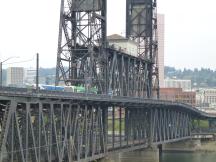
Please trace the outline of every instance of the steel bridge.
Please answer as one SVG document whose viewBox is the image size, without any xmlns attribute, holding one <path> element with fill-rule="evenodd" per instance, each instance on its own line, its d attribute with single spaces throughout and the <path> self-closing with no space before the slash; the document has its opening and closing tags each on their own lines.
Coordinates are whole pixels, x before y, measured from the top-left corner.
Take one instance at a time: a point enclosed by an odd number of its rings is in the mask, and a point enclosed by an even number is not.
<svg viewBox="0 0 216 162">
<path fill-rule="evenodd" d="M 0 162 L 16 161 L 21 162 L 35 162 L 92 161 L 103 157 L 114 152 L 119 152 L 135 150 L 155 145 L 187 139 L 191 137 L 192 132 L 195 128 L 194 121 L 198 119 L 215 119 L 215 117 L 199 111 L 188 105 L 159 100 L 159 88 L 157 60 L 158 43 L 157 38 L 157 14 L 156 9 L 157 5 L 156 0 L 127 0 L 126 7 L 126 38 L 137 43 L 137 57 L 125 53 L 120 49 L 116 49 L 106 41 L 107 31 L 106 27 L 107 23 L 107 4 L 106 0 L 61 0 L 61 4 L 58 45 L 56 70 L 56 85 L 63 83 L 68 86 L 81 86 L 85 87 L 86 93 L 77 93 L 57 91 L 51 91 L 15 88 L 10 88 L 0 87 Z M 88 90 L 94 87 L 98 90 L 98 94 L 89 94 Z"/>
<path fill-rule="evenodd" d="M 83 86 L 88 89 L 92 87 L 97 87 L 99 94 L 107 94 L 111 92 L 115 95 L 121 96 L 149 98 L 153 96 L 159 96 L 158 68 L 157 67 L 157 51 L 158 47 L 157 36 L 157 23 L 156 0 L 127 0 L 126 15 L 126 38 L 137 44 L 137 53 L 136 57 L 111 48 L 112 44 L 107 41 L 107 0 L 61 0 L 61 5 L 59 29 L 59 33 L 56 70 L 56 85 L 63 83 L 68 86 L 72 85 Z"/>
<path fill-rule="evenodd" d="M 103 157 L 114 152 L 130 151 L 148 147 L 149 146 L 162 144 L 191 138 L 191 134 L 194 128 L 193 121 L 197 119 L 215 119 L 215 116 L 204 113 L 188 105 L 166 101 L 157 100 L 104 95 L 64 92 L 56 91 L 34 90 L 10 88 L 0 88 L 0 119 L 1 123 L 0 146 L 0 162 L 9 161 L 22 161 L 20 162 L 34 161 L 38 162 L 45 161 L 56 161 L 60 162 L 65 161 L 92 161 Z"/>
</svg>

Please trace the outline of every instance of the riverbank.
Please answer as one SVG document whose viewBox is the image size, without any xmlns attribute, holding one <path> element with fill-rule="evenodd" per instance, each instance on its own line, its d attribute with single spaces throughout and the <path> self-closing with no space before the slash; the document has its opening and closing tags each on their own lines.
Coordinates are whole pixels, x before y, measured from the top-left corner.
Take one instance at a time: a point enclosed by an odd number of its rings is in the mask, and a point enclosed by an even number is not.
<svg viewBox="0 0 216 162">
<path fill-rule="evenodd" d="M 201 144 L 200 148 L 197 148 L 196 151 L 205 152 L 216 152 L 216 141 L 209 141 L 207 142 L 201 142 Z"/>
<path fill-rule="evenodd" d="M 190 153 L 191 151 L 191 153 L 196 152 L 216 152 L 216 141 L 204 141 L 200 142 L 196 141 L 185 141 L 185 142 L 169 144 L 164 146 L 163 148 L 163 152 L 186 152 Z"/>
</svg>

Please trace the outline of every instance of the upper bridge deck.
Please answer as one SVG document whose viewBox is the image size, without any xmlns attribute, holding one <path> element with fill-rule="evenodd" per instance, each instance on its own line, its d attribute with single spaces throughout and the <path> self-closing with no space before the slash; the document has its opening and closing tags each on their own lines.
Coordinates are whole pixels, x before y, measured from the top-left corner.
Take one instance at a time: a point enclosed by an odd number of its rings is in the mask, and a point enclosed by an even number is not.
<svg viewBox="0 0 216 162">
<path fill-rule="evenodd" d="M 61 91 L 53 91 L 41 90 L 37 91 L 34 89 L 19 88 L 5 87 L 1 87 L 0 90 L 0 99 L 5 99 L 5 97 L 12 97 L 33 98 L 43 99 L 64 100 L 70 100 L 82 102 L 86 102 L 101 103 L 104 105 L 111 106 L 118 106 L 134 108 L 165 108 L 169 108 L 178 110 L 192 114 L 192 115 L 202 119 L 207 119 L 209 118 L 216 119 L 216 115 L 210 114 L 207 113 L 199 110 L 192 106 L 187 104 L 169 101 L 153 99 L 147 99 L 131 97 L 116 96 L 106 95 L 95 94 L 83 93 L 63 92 Z"/>
</svg>

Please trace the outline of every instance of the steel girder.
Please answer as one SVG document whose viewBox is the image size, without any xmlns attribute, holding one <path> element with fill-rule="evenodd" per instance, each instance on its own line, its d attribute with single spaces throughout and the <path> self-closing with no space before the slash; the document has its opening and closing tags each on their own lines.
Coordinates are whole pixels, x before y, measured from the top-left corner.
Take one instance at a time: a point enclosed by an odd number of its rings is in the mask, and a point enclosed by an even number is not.
<svg viewBox="0 0 216 162">
<path fill-rule="evenodd" d="M 81 159 L 91 159 L 103 155 L 106 151 L 106 122 L 104 121 L 107 109 L 106 107 L 95 106 L 87 104 L 80 104 L 65 102 L 39 101 L 33 102 L 19 102 L 15 100 L 5 102 L 8 104 L 0 107 L 4 115 L 1 125 L 0 154 L 0 162 L 9 161 L 18 161 L 22 162 L 33 161 L 39 162 L 46 161 L 59 161 L 57 162 L 66 161 L 78 161 Z"/>
<path fill-rule="evenodd" d="M 158 53 L 157 20 L 157 9 L 156 11 L 157 4 L 156 0 L 127 0 L 126 5 L 126 37 L 135 41 L 138 45 L 138 57 L 139 57 L 145 60 L 149 60 L 148 69 L 149 73 L 148 74 L 148 79 L 150 87 L 148 91 L 148 97 L 150 98 L 154 96 L 159 97 L 159 88 L 158 67 Z"/>
<path fill-rule="evenodd" d="M 106 79 L 107 81 L 106 74 L 106 63 L 107 63 L 105 51 L 106 45 L 106 0 L 61 0 L 60 22 L 59 27 L 58 50 L 57 56 L 56 77 L 56 85 L 63 81 L 67 85 L 76 85 L 85 86 L 88 88 L 95 86 L 98 88 L 101 93 L 105 93 L 107 88 Z"/>
<path fill-rule="evenodd" d="M 173 110 L 167 109 L 153 109 L 151 113 L 151 119 L 152 123 L 151 127 L 152 133 L 151 131 L 152 137 L 152 142 L 161 143 L 178 139 L 182 139 L 186 137 L 190 137 L 191 133 L 192 124 L 191 121 L 192 117 L 190 114 L 180 111 Z"/>
<path fill-rule="evenodd" d="M 162 107 L 150 107 L 137 108 L 129 106 L 112 106 L 112 103 L 100 104 L 93 101 L 87 102 L 78 102 L 75 100 L 66 101 L 62 100 L 41 99 L 10 98 L 0 101 L 0 131 L 0 162 L 9 161 L 34 161 L 38 162 L 43 161 L 89 161 L 97 159 L 115 151 L 119 152 L 124 151 L 134 150 L 164 143 L 182 140 L 190 137 L 191 133 L 193 115 L 190 112 L 178 110 L 172 108 Z"/>
<path fill-rule="evenodd" d="M 125 118 L 127 119 L 125 127 L 125 132 L 127 144 L 129 143 L 132 145 L 143 145 L 143 144 L 147 145 L 162 144 L 168 142 L 181 140 L 187 138 L 189 138 L 191 133 L 191 115 L 180 111 L 176 111 L 171 109 L 156 108 L 148 109 L 132 109 L 128 108 L 127 110 L 126 108 L 126 116 Z"/>
<path fill-rule="evenodd" d="M 125 54 L 120 51 L 112 50 L 114 49 L 109 49 L 107 53 L 108 55 L 108 67 L 109 71 L 108 78 L 108 91 L 110 95 L 117 96 L 124 96 L 133 97 L 148 98 L 148 91 L 149 91 L 151 87 L 149 83 L 148 77 L 149 73 L 148 68 L 148 62 L 142 59 Z"/>
</svg>

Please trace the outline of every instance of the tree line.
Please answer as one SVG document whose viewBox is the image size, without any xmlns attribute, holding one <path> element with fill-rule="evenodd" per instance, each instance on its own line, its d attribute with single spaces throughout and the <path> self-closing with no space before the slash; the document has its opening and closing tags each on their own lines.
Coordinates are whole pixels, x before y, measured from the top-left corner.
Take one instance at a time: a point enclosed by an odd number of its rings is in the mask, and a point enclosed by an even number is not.
<svg viewBox="0 0 216 162">
<path fill-rule="evenodd" d="M 208 68 L 204 68 L 198 69 L 199 68 L 192 69 L 194 70 L 184 68 L 183 70 L 174 68 L 174 67 L 165 66 L 165 78 L 171 78 L 182 79 L 191 80 L 192 82 L 192 86 L 195 87 L 216 87 L 216 70 L 213 70 Z"/>
</svg>

